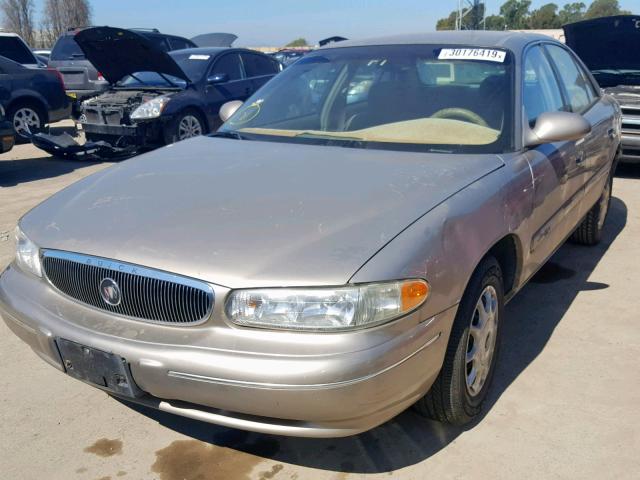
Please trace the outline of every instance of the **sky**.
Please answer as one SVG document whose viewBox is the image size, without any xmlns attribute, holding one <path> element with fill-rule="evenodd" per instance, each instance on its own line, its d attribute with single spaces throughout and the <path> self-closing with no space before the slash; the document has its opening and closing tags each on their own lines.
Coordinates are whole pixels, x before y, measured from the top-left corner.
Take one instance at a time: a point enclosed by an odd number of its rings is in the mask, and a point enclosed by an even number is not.
<svg viewBox="0 0 640 480">
<path fill-rule="evenodd" d="M 121 0 L 91 0 L 94 25 L 107 25 L 125 28 L 157 28 L 161 31 L 188 37 L 211 32 L 229 32 L 238 35 L 237 46 L 272 46 L 283 45 L 296 38 L 303 37 L 313 44 L 326 37 L 338 35 L 350 38 L 360 38 L 401 33 L 411 33 L 435 30 L 436 20 L 446 16 L 457 7 L 457 0 Z M 640 0 L 619 0 L 621 8 L 640 13 Z M 504 0 L 486 0 L 489 15 L 497 13 Z M 533 0 L 533 9 L 552 0 Z M 44 0 L 35 0 L 36 10 L 41 11 Z M 560 6 L 564 5 L 564 0 L 554 0 Z M 588 4 L 590 0 L 581 0 Z"/>
</svg>

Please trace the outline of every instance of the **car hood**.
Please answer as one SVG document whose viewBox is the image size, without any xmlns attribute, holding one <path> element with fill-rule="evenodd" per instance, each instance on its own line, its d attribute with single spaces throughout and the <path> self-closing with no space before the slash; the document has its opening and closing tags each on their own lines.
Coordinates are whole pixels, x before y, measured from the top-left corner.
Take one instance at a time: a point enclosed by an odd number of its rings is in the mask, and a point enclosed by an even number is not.
<svg viewBox="0 0 640 480">
<path fill-rule="evenodd" d="M 504 165 L 497 155 L 453 155 L 414 153 L 200 137 L 178 143 L 126 161 L 86 178 L 51 197 L 24 217 L 20 224 L 27 235 L 41 247 L 89 254 L 156 268 L 201 279 L 232 288 L 257 286 L 334 285 L 346 283 L 363 264 L 412 222 L 461 189 Z"/>
<path fill-rule="evenodd" d="M 129 30 L 110 27 L 92 27 L 80 31 L 74 38 L 84 53 L 86 57 L 106 79 L 112 84 L 133 73 L 147 71 L 170 75 L 183 79 L 189 83 L 189 78 L 172 57 L 145 37 Z"/>
<path fill-rule="evenodd" d="M 605 17 L 568 24 L 563 27 L 565 34 L 565 40 L 567 45 L 574 50 L 590 70 L 609 69 L 638 69 L 640 64 L 640 49 L 636 48 L 640 40 L 640 15 L 621 15 L 617 16 Z"/>
<path fill-rule="evenodd" d="M 635 86 L 629 85 L 619 86 L 609 88 L 605 88 L 605 92 L 613 96 L 620 105 L 624 107 L 627 106 L 640 107 L 640 85 Z"/>
</svg>

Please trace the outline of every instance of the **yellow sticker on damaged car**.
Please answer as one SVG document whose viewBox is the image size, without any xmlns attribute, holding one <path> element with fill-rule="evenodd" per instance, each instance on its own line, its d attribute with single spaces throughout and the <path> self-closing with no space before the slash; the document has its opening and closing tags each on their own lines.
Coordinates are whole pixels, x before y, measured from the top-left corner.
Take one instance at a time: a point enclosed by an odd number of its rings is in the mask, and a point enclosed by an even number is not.
<svg viewBox="0 0 640 480">
<path fill-rule="evenodd" d="M 482 60 L 503 63 L 506 57 L 506 52 L 501 50 L 477 48 L 443 48 L 438 55 L 438 59 L 443 60 Z"/>
<path fill-rule="evenodd" d="M 77 94 L 74 92 L 67 92 L 67 96 L 73 99 L 76 99 L 77 98 Z"/>
</svg>

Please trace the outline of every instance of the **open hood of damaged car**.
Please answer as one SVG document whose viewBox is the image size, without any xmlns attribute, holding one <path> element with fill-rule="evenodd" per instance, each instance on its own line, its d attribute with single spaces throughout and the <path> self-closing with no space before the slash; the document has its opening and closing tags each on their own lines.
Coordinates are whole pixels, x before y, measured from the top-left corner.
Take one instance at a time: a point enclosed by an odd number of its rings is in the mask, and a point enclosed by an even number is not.
<svg viewBox="0 0 640 480">
<path fill-rule="evenodd" d="M 640 23 L 640 15 L 620 15 L 581 21 L 563 26 L 566 44 L 578 55 L 590 70 L 615 69 L 640 69 Z"/>
<path fill-rule="evenodd" d="M 413 222 L 451 196 L 505 164 L 498 155 L 456 155 L 362 149 L 202 137 L 197 137 L 130 159 L 88 177 L 55 194 L 23 217 L 20 228 L 40 247 L 92 255 L 168 271 L 233 288 L 284 286 L 340 285 L 346 283 L 365 262 Z"/>
<path fill-rule="evenodd" d="M 147 71 L 169 75 L 190 81 L 186 74 L 168 53 L 138 33 L 124 29 L 104 26 L 106 27 L 93 27 L 85 29 L 76 34 L 74 38 L 88 59 L 103 76 L 107 80 L 112 84 L 133 73 Z"/>
</svg>

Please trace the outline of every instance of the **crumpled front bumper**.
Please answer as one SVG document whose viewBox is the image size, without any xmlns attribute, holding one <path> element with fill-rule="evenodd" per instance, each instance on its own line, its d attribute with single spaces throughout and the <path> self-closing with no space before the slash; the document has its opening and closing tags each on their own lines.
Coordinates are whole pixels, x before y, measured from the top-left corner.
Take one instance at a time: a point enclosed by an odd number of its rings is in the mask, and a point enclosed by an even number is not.
<svg viewBox="0 0 640 480">
<path fill-rule="evenodd" d="M 81 305 L 57 292 L 46 280 L 36 278 L 10 266 L 0 278 L 0 313 L 11 330 L 24 341 L 45 361 L 59 370 L 65 371 L 56 344 L 56 338 L 62 338 L 121 356 L 128 361 L 134 381 L 145 394 L 139 398 L 130 400 L 180 415 L 234 428 L 284 435 L 316 437 L 335 437 L 352 435 L 372 428 L 390 419 L 411 405 L 427 392 L 440 370 L 456 306 L 433 317 L 421 318 L 420 310 L 390 324 L 363 331 L 335 334 L 316 334 L 266 331 L 227 326 L 222 320 L 211 321 L 197 327 L 177 327 L 144 323 L 112 316 L 106 312 Z M 247 344 L 265 347 L 248 349 Z"/>
</svg>

